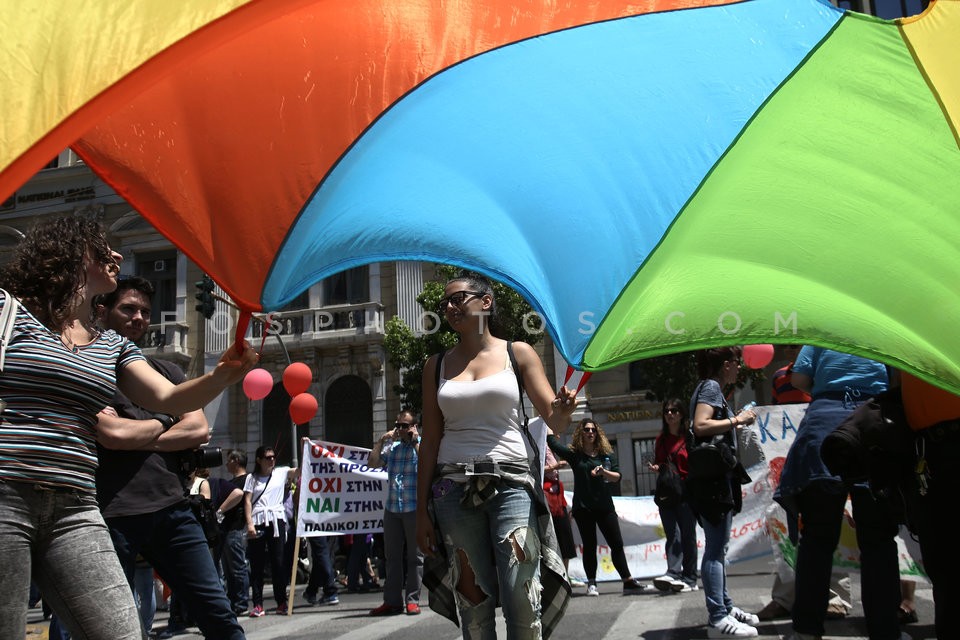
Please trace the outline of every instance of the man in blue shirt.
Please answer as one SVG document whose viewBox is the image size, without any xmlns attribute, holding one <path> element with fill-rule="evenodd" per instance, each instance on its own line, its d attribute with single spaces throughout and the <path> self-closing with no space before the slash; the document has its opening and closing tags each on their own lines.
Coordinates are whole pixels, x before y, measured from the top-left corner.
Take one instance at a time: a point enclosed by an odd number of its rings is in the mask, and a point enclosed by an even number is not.
<svg viewBox="0 0 960 640">
<path fill-rule="evenodd" d="M 423 570 L 423 558 L 416 541 L 416 481 L 418 456 L 420 441 L 416 419 L 411 411 L 402 411 L 397 417 L 394 429 L 385 433 L 372 449 L 369 459 L 369 467 L 384 467 L 388 474 L 388 494 L 383 519 L 386 565 L 386 580 L 384 590 L 384 603 L 370 612 L 371 617 L 406 613 L 413 616 L 420 613 L 419 601 Z M 406 573 L 406 599 L 403 598 L 403 579 Z"/>
</svg>

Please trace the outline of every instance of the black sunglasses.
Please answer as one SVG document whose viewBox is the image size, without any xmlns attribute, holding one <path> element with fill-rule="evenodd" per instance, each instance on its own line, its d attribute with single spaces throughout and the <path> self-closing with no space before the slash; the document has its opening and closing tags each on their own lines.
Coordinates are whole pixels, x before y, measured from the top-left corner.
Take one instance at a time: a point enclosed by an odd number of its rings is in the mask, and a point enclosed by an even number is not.
<svg viewBox="0 0 960 640">
<path fill-rule="evenodd" d="M 597 429 L 592 427 L 586 427 L 581 430 L 584 432 L 597 432 Z"/>
<path fill-rule="evenodd" d="M 399 429 L 407 429 L 415 427 L 415 423 L 409 423 L 395 422 L 395 427 Z"/>
<path fill-rule="evenodd" d="M 277 457 L 274 455 L 266 455 L 262 457 L 265 460 L 273 460 Z"/>
<path fill-rule="evenodd" d="M 441 299 L 438 305 L 438 311 L 442 314 L 450 303 L 459 308 L 471 297 L 481 297 L 486 294 L 480 292 L 464 290 L 452 294 Z"/>
<path fill-rule="evenodd" d="M 678 414 L 680 413 L 680 409 L 676 408 L 669 408 L 664 410 L 664 413 L 671 414 Z"/>
</svg>

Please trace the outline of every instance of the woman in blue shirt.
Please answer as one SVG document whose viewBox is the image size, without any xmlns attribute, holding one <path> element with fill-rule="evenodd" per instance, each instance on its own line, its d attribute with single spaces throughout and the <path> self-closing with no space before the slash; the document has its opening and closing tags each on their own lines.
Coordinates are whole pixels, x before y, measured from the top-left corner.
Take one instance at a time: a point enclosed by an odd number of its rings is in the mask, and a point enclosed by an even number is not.
<svg viewBox="0 0 960 640">
<path fill-rule="evenodd" d="M 819 637 L 823 634 L 834 553 L 839 540 L 848 490 L 851 497 L 858 544 L 861 555 L 861 594 L 869 637 L 873 640 L 893 640 L 900 637 L 897 611 L 900 603 L 899 569 L 895 538 L 899 527 L 876 502 L 868 488 L 862 485 L 849 487 L 827 469 L 820 455 L 821 444 L 863 401 L 884 391 L 889 384 L 885 365 L 861 357 L 817 347 L 804 346 L 793 367 L 792 385 L 811 394 L 812 398 L 786 459 L 775 498 L 791 515 L 798 515 L 801 521 L 796 566 L 796 597 L 792 612 L 794 637 Z"/>
</svg>

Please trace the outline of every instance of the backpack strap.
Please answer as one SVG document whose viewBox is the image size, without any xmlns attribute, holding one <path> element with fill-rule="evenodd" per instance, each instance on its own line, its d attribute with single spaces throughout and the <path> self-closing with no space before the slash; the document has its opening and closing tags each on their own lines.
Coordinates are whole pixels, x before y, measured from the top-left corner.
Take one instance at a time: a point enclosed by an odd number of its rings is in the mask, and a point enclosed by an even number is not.
<svg viewBox="0 0 960 640">
<path fill-rule="evenodd" d="M 3 294 L 3 300 L 0 304 L 0 371 L 3 370 L 5 359 L 5 352 L 13 331 L 19 306 L 19 302 L 5 290 L 0 289 Z"/>
<path fill-rule="evenodd" d="M 511 365 L 515 374 L 518 386 L 521 414 L 524 420 L 522 428 L 527 429 L 528 418 L 523 401 L 524 387 L 522 374 L 514 353 L 512 341 L 507 341 L 507 350 Z"/>
<path fill-rule="evenodd" d="M 524 395 L 524 387 L 522 373 L 515 355 L 512 341 L 507 341 L 507 350 L 511 365 L 514 371 L 517 380 L 519 395 L 520 412 L 523 417 L 523 421 L 521 428 L 530 446 L 533 453 L 533 462 L 531 466 L 531 472 L 537 485 L 542 484 L 542 471 L 539 464 L 540 456 L 539 448 L 532 435 L 528 427 L 529 418 L 526 412 L 523 399 Z"/>
<path fill-rule="evenodd" d="M 438 392 L 440 383 L 441 375 L 441 365 L 446 352 L 446 348 L 438 353 L 437 357 L 435 373 L 435 388 Z"/>
</svg>

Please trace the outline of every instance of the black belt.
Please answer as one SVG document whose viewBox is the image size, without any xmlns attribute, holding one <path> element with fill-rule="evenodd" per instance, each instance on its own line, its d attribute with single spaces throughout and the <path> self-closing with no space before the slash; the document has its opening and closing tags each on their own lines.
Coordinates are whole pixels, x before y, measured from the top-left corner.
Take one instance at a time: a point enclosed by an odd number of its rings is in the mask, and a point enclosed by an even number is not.
<svg viewBox="0 0 960 640">
<path fill-rule="evenodd" d="M 507 462 L 480 461 L 466 464 L 468 469 L 472 466 L 472 472 L 475 474 L 496 474 L 500 470 L 510 473 L 525 473 L 529 472 L 529 466 Z"/>
</svg>

